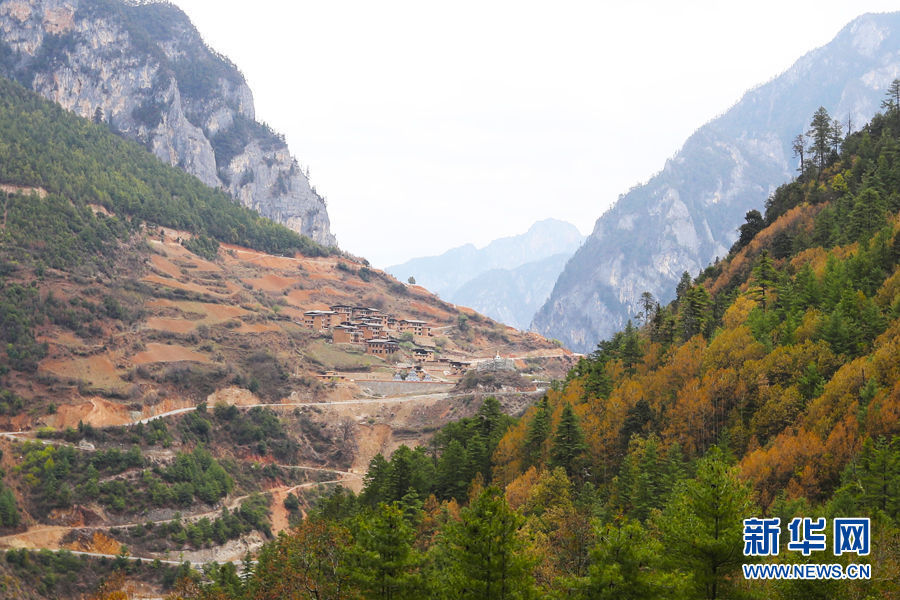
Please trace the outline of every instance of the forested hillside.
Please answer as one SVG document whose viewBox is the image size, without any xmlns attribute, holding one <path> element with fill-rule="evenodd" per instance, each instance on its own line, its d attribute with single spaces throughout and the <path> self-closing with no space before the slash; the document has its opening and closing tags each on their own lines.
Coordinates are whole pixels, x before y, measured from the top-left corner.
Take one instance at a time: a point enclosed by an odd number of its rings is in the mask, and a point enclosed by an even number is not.
<svg viewBox="0 0 900 600">
<path fill-rule="evenodd" d="M 367 463 L 381 453 L 387 456 L 402 443 L 426 442 L 440 426 L 475 413 L 485 388 L 503 395 L 503 410 L 520 411 L 537 392 L 535 383 L 563 375 L 573 363 L 570 353 L 538 335 L 518 332 L 471 311 L 461 312 L 418 286 L 404 285 L 361 260 L 324 247 L 235 203 L 229 196 L 154 158 L 146 149 L 115 136 L 105 124 L 83 120 L 11 82 L 0 80 L 0 550 L 0 596 L 28 599 L 83 598 L 98 588 L 139 587 L 143 597 L 159 598 L 194 566 L 243 558 L 295 522 L 337 482 L 360 490 Z M 339 342 L 331 329 L 306 323 L 306 315 L 340 304 L 433 327 L 433 333 L 397 332 L 396 352 L 376 355 L 362 342 Z M 503 432 L 498 426 L 466 465 L 489 474 L 491 450 Z M 498 351 L 515 371 L 462 373 L 475 360 L 490 362 Z M 455 473 L 450 492 L 465 498 L 471 472 Z M 412 364 L 417 349 L 444 362 L 420 360 L 421 380 Z M 396 451 L 391 463 L 419 453 Z"/>
<path fill-rule="evenodd" d="M 46 227 L 48 218 L 54 221 L 66 212 L 83 213 L 75 222 L 65 219 L 71 235 L 81 236 L 86 244 L 94 244 L 120 237 L 110 231 L 99 237 L 81 232 L 94 226 L 85 211 L 90 203 L 102 207 L 118 217 L 115 221 L 135 227 L 146 222 L 208 236 L 222 242 L 238 244 L 269 252 L 291 254 L 298 251 L 308 256 L 328 255 L 329 251 L 314 242 L 239 205 L 225 193 L 206 186 L 194 177 L 162 163 L 138 144 L 126 141 L 112 134 L 107 127 L 76 118 L 60 107 L 8 80 L 0 78 L 0 183 L 41 188 L 60 202 L 70 203 L 72 208 L 61 211 L 58 205 L 46 215 L 22 214 L 20 221 L 5 223 L 4 234 L 18 236 L 21 242 L 33 236 L 36 227 Z"/>
<path fill-rule="evenodd" d="M 801 174 L 766 200 L 764 212 L 751 211 L 729 256 L 694 278 L 685 273 L 673 302 L 663 307 L 645 293 L 641 318 L 602 344 L 518 421 L 501 419 L 488 401 L 472 419 L 443 428 L 430 448 L 397 451 L 391 460 L 373 459 L 362 495 L 339 492 L 324 501 L 297 527 L 265 547 L 243 580 L 230 565 L 182 581 L 178 598 L 711 598 L 894 598 L 900 589 L 900 290 L 900 82 L 895 82 L 885 100 L 885 113 L 842 141 L 824 108 L 817 112 L 797 148 L 805 155 Z M 743 518 L 780 517 L 783 541 L 793 517 L 870 517 L 872 525 L 871 553 L 866 556 L 789 552 L 766 558 L 743 557 Z M 742 562 L 871 563 L 872 579 L 768 582 L 743 579 Z"/>
<path fill-rule="evenodd" d="M 238 67 L 207 45 L 186 14 L 173 3 L 112 0 L 13 0 L 0 3 L 0 73 L 76 114 L 106 124 L 114 133 L 140 144 L 160 160 L 194 176 L 207 185 L 224 190 L 239 203 L 326 246 L 335 244 L 325 203 L 287 147 L 284 137 L 256 119 L 253 95 Z"/>
</svg>

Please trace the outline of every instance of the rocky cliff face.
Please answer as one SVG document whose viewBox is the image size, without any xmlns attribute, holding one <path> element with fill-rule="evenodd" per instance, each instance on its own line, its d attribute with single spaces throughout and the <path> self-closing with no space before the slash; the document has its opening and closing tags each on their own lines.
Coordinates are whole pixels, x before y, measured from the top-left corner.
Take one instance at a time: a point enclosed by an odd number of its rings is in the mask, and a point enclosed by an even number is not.
<svg viewBox="0 0 900 600">
<path fill-rule="evenodd" d="M 598 342 L 624 326 L 628 318 L 637 312 L 636 302 L 643 291 L 649 291 L 665 302 L 673 298 L 676 282 L 685 270 L 695 275 L 717 257 L 725 257 L 747 210 L 761 209 L 769 193 L 794 175 L 797 164 L 792 155 L 791 140 L 799 133 L 806 131 L 812 114 L 821 105 L 846 125 L 849 116 L 856 129 L 875 114 L 890 82 L 900 75 L 900 13 L 862 16 L 843 29 L 831 43 L 804 56 L 785 73 L 750 92 L 728 112 L 699 129 L 665 167 L 646 184 L 632 189 L 596 221 L 593 233 L 567 264 L 547 301 L 536 314 L 531 327 L 540 333 L 560 340 L 573 350 L 591 351 Z"/>
<path fill-rule="evenodd" d="M 84 117 L 104 119 L 114 131 L 141 142 L 160 159 L 193 174 L 208 185 L 226 189 L 244 205 L 323 244 L 334 245 L 325 204 L 289 152 L 283 138 L 255 120 L 252 95 L 241 73 L 232 63 L 206 46 L 186 15 L 170 4 L 130 4 L 115 0 L 5 0 L 0 3 L 0 72 Z"/>
</svg>

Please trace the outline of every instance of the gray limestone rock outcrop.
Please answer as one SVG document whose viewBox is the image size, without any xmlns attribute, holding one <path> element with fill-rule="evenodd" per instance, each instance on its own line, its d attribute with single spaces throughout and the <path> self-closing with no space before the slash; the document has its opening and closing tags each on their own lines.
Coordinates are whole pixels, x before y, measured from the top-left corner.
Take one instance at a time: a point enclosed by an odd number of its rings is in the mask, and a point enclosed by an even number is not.
<svg viewBox="0 0 900 600">
<path fill-rule="evenodd" d="M 0 72 L 85 118 L 103 119 L 113 131 L 141 143 L 162 160 L 192 174 L 208 185 L 225 189 L 242 204 L 324 245 L 335 245 L 325 203 L 289 151 L 283 137 L 255 120 L 252 94 L 237 66 L 207 46 L 186 15 L 174 5 L 162 3 L 137 4 L 111 0 L 3 0 L 0 4 Z"/>
<path fill-rule="evenodd" d="M 639 312 L 638 301 L 643 291 L 649 291 L 663 302 L 671 300 L 681 274 L 686 271 L 694 276 L 717 258 L 726 256 L 748 209 L 762 209 L 766 199 L 778 185 L 788 182 L 796 172 L 791 143 L 796 135 L 807 131 L 812 114 L 822 105 L 846 126 L 849 117 L 856 130 L 876 113 L 891 81 L 900 76 L 900 13 L 863 15 L 845 27 L 830 44 L 806 54 L 784 73 L 747 93 L 732 109 L 697 130 L 665 167 L 645 184 L 631 189 L 597 220 L 593 232 L 565 266 L 549 298 L 534 317 L 531 328 L 546 336 L 559 339 L 573 350 L 589 352 Z"/>
</svg>

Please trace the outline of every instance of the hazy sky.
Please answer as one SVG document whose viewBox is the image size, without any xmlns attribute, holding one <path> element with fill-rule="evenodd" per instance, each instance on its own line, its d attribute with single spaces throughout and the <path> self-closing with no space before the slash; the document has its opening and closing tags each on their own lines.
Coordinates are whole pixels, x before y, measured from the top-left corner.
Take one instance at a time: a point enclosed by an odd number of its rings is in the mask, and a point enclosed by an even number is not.
<svg viewBox="0 0 900 600">
<path fill-rule="evenodd" d="M 694 130 L 735 103 L 745 91 L 774 77 L 811 49 L 825 44 L 850 20 L 862 13 L 897 10 L 897 2 L 873 1 L 706 1 L 556 2 L 449 2 L 217 0 L 177 0 L 212 47 L 230 57 L 244 73 L 254 94 L 258 118 L 285 134 L 293 154 L 310 169 L 312 182 L 327 199 L 332 228 L 342 247 L 382 267 L 470 242 L 481 246 L 496 238 L 525 231 L 533 222 L 550 216 L 570 221 L 587 234 L 598 216 L 623 192 L 654 174 Z"/>
</svg>

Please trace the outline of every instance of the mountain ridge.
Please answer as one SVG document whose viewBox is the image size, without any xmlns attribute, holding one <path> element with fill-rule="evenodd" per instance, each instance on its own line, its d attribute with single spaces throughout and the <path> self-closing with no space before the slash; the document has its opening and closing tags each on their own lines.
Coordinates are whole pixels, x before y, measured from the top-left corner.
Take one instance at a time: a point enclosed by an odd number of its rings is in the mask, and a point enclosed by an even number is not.
<svg viewBox="0 0 900 600">
<path fill-rule="evenodd" d="M 185 13 L 170 3 L 128 3 L 115 0 L 17 0 L 0 4 L 0 72 L 83 117 L 106 121 L 116 133 L 140 142 L 164 162 L 182 168 L 210 186 L 222 188 L 242 204 L 324 245 L 335 245 L 324 198 L 319 195 L 288 150 L 284 138 L 256 120 L 252 94 L 239 70 L 231 61 L 208 47 Z"/>
<path fill-rule="evenodd" d="M 479 249 L 471 243 L 453 248 L 439 255 L 412 259 L 402 264 L 385 269 L 402 281 L 414 276 L 417 283 L 437 293 L 446 300 L 475 309 L 491 317 L 520 329 L 526 329 L 534 312 L 547 296 L 558 273 L 546 270 L 549 257 L 557 257 L 552 264 L 560 266 L 572 254 L 584 238 L 573 224 L 551 218 L 535 222 L 522 234 L 497 238 Z M 492 271 L 497 271 L 498 275 L 522 293 L 505 293 L 497 288 L 498 283 L 485 276 Z M 519 271 L 530 273 L 532 277 L 540 274 L 540 279 L 532 280 L 528 290 L 516 283 Z"/>
<path fill-rule="evenodd" d="M 470 307 L 492 318 L 521 330 L 526 330 L 535 312 L 549 296 L 554 282 L 572 255 L 569 251 L 536 260 L 508 269 L 492 269 L 480 274 L 467 282 L 453 293 L 449 300 L 457 304 Z"/>
<path fill-rule="evenodd" d="M 671 291 L 684 270 L 695 274 L 716 258 L 726 255 L 747 210 L 760 207 L 776 186 L 792 175 L 791 140 L 796 133 L 807 130 L 809 116 L 822 104 L 843 121 L 849 113 L 856 129 L 876 112 L 886 86 L 900 71 L 900 54 L 895 50 L 900 29 L 900 13 L 866 14 L 849 23 L 831 42 L 804 55 L 783 73 L 747 92 L 734 106 L 698 129 L 656 175 L 625 193 L 596 222 L 591 234 L 560 275 L 548 300 L 533 317 L 532 329 L 561 340 L 574 350 L 588 351 L 636 314 L 638 297 L 647 290 L 663 301 L 671 300 Z M 815 97 L 807 98 L 802 89 L 816 89 Z"/>
</svg>

